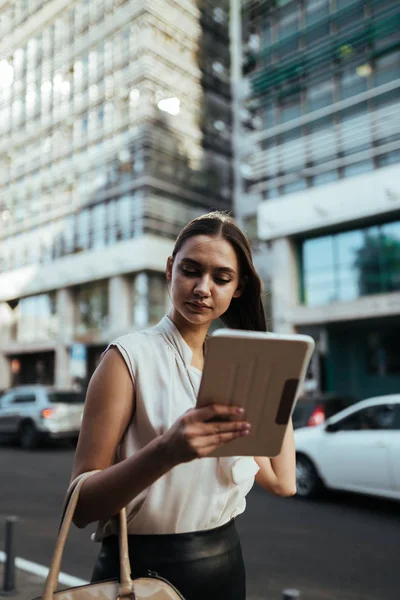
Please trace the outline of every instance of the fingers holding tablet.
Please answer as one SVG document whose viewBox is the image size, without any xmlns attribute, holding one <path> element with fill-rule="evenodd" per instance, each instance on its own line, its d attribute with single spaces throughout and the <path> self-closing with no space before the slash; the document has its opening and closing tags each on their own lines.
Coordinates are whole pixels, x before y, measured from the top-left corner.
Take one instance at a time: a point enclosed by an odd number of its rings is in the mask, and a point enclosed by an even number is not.
<svg viewBox="0 0 400 600">
<path fill-rule="evenodd" d="M 243 419 L 243 409 L 226 405 L 212 404 L 205 407 L 191 409 L 179 418 L 175 423 L 164 435 L 169 449 L 173 449 L 177 462 L 187 462 L 196 458 L 204 457 L 222 445 L 249 434 L 251 424 Z"/>
</svg>

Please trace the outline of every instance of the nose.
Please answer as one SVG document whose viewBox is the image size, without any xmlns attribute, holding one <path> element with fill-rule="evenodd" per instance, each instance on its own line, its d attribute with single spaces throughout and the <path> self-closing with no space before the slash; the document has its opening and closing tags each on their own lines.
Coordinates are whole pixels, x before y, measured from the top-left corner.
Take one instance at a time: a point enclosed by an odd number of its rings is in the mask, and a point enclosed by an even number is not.
<svg viewBox="0 0 400 600">
<path fill-rule="evenodd" d="M 210 284 L 210 278 L 206 275 L 204 275 L 204 276 L 197 280 L 194 290 L 194 294 L 203 298 L 208 297 L 211 295 Z"/>
</svg>

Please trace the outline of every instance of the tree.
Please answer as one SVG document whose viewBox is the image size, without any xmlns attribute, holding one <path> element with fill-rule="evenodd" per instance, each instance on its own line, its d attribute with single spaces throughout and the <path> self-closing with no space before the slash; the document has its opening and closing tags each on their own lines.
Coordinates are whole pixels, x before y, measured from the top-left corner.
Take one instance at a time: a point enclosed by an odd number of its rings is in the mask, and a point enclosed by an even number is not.
<svg viewBox="0 0 400 600">
<path fill-rule="evenodd" d="M 400 240 L 392 236 L 381 232 L 377 233 L 366 232 L 363 246 L 357 250 L 354 265 L 358 272 L 358 284 L 360 296 L 393 291 L 400 290 Z"/>
</svg>

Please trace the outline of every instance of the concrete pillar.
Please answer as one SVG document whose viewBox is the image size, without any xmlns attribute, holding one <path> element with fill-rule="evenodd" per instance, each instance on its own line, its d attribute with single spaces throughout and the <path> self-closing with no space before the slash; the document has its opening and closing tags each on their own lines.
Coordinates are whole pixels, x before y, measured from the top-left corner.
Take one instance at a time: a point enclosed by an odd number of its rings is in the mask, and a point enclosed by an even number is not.
<svg viewBox="0 0 400 600">
<path fill-rule="evenodd" d="M 241 159 L 240 152 L 243 142 L 243 133 L 241 123 L 240 113 L 243 106 L 243 100 L 241 91 L 241 87 L 243 82 L 242 73 L 243 54 L 242 41 L 241 4 L 240 0 L 231 0 L 230 9 L 230 32 L 231 82 L 233 131 L 232 129 L 233 161 L 233 203 L 236 217 L 241 221 L 241 216 L 244 192 L 241 171 Z"/>
<path fill-rule="evenodd" d="M 66 345 L 70 345 L 73 341 L 75 321 L 75 306 L 73 293 L 71 289 L 64 288 L 57 291 L 56 305 L 57 307 L 57 314 L 59 318 L 59 330 L 58 341 Z"/>
<path fill-rule="evenodd" d="M 132 296 L 133 300 L 132 304 L 133 312 L 133 325 L 135 329 L 142 329 L 147 327 L 149 322 L 149 292 L 148 277 L 147 273 L 142 272 L 137 274 L 134 281 Z"/>
<path fill-rule="evenodd" d="M 132 323 L 131 308 L 131 283 L 128 278 L 121 276 L 115 276 L 110 278 L 109 283 L 109 330 L 111 337 L 121 334 L 126 333 Z"/>
<path fill-rule="evenodd" d="M 55 351 L 55 376 L 54 378 L 56 387 L 71 387 L 72 382 L 69 370 L 69 348 L 73 341 L 75 318 L 75 308 L 72 290 L 68 289 L 58 289 L 56 300 L 57 313 L 59 321 L 58 325 L 59 327 L 57 343 Z"/>
<path fill-rule="evenodd" d="M 293 333 L 294 329 L 292 317 L 292 308 L 299 303 L 298 293 L 299 277 L 297 263 L 296 251 L 293 242 L 288 238 L 283 238 L 274 241 L 272 245 L 272 283 L 271 287 L 272 299 L 272 316 L 273 326 L 272 330 L 277 333 Z"/>
<path fill-rule="evenodd" d="M 8 388 L 11 384 L 11 365 L 5 353 L 4 355 L 3 349 L 10 340 L 11 336 L 11 329 L 14 317 L 13 311 L 6 302 L 1 302 L 0 305 L 0 390 Z"/>
<path fill-rule="evenodd" d="M 69 372 L 69 347 L 61 344 L 57 344 L 55 351 L 55 387 L 70 388 L 72 385 L 72 379 Z"/>
<path fill-rule="evenodd" d="M 5 344 L 11 340 L 11 331 L 12 325 L 14 321 L 14 315 L 13 311 L 9 305 L 5 302 L 0 302 L 0 348 Z"/>
<path fill-rule="evenodd" d="M 0 390 L 4 390 L 11 386 L 11 368 L 10 363 L 6 356 L 0 352 Z"/>
</svg>

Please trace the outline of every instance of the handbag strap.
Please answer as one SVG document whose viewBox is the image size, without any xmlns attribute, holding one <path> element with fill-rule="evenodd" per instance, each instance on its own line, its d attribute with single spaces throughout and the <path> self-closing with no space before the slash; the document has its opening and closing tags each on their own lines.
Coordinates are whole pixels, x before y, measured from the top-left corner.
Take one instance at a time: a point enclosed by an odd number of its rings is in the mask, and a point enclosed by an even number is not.
<svg viewBox="0 0 400 600">
<path fill-rule="evenodd" d="M 100 471 L 96 470 L 82 474 L 75 479 L 70 486 L 66 496 L 66 504 L 49 572 L 46 581 L 42 600 L 54 600 L 54 594 L 57 588 L 62 558 L 67 537 L 69 532 L 81 489 L 85 481 L 91 476 Z M 129 557 L 126 512 L 124 507 L 119 514 L 120 579 L 119 594 L 119 598 L 128 598 L 135 600 L 133 584 L 130 575 L 131 571 Z"/>
</svg>

